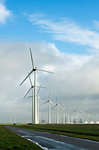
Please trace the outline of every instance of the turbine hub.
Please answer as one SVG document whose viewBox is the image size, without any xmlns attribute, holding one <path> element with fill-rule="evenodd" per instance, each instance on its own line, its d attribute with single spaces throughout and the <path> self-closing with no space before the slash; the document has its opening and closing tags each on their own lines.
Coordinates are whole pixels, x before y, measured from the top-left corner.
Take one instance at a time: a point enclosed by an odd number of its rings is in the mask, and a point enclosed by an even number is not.
<svg viewBox="0 0 99 150">
<path fill-rule="evenodd" d="M 38 69 L 34 68 L 33 71 L 36 71 Z"/>
</svg>

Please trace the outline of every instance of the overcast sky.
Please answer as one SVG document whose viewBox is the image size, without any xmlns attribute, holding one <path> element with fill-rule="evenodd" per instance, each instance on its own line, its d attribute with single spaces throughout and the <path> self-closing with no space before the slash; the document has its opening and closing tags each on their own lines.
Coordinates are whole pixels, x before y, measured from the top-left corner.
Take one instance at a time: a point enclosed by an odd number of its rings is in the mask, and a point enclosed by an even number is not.
<svg viewBox="0 0 99 150">
<path fill-rule="evenodd" d="M 85 111 L 90 114 L 93 120 L 99 120 L 98 116 L 99 112 L 99 21 L 98 15 L 99 11 L 98 8 L 99 4 L 98 0 L 91 1 L 89 0 L 85 0 L 81 1 L 77 0 L 61 0 L 37 0 L 22 1 L 16 0 L 1 0 L 0 3 L 0 86 L 0 122 L 31 122 L 31 99 L 25 98 L 24 100 L 23 98 L 25 94 L 30 87 L 29 79 L 20 87 L 19 85 L 24 78 L 32 68 L 31 60 L 30 59 L 29 48 L 31 47 L 35 64 L 38 68 L 42 69 L 46 69 L 54 72 L 54 74 L 49 74 L 41 72 L 37 72 L 37 81 L 38 85 L 46 86 L 46 89 L 41 89 L 39 94 L 44 103 L 46 101 L 49 95 L 53 96 L 52 101 L 56 104 L 56 96 L 58 102 L 62 104 L 73 108 L 77 108 L 82 111 Z M 46 106 L 41 106 L 46 111 Z M 33 74 L 32 77 L 32 82 L 33 80 Z"/>
</svg>

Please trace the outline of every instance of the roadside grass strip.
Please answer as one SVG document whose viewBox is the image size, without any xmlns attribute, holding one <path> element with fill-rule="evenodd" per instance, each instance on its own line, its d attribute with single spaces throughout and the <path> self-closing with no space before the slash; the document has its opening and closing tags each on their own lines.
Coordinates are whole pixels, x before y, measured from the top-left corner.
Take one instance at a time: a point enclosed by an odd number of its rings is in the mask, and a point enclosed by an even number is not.
<svg viewBox="0 0 99 150">
<path fill-rule="evenodd" d="M 65 135 L 74 137 L 78 138 L 82 138 L 92 140 L 99 141 L 99 124 L 64 124 L 66 125 L 60 124 L 43 124 L 31 125 L 25 124 L 27 125 L 21 125 L 23 126 L 17 125 L 17 127 L 19 127 L 28 129 L 35 130 L 49 132 L 57 134 Z"/>
<path fill-rule="evenodd" d="M 6 128 L 2 126 L 0 126 L 0 150 L 42 150 L 40 147 L 33 143 L 19 136 Z"/>
</svg>

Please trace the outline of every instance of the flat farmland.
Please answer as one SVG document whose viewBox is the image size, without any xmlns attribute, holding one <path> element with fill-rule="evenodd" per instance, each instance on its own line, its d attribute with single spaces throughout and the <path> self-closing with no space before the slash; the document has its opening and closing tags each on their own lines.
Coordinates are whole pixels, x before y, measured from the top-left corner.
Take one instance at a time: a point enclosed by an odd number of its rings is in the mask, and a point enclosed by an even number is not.
<svg viewBox="0 0 99 150">
<path fill-rule="evenodd" d="M 60 124 L 44 124 L 30 125 L 26 124 L 28 125 L 17 125 L 17 127 L 28 129 L 35 130 L 43 131 L 47 132 L 51 132 L 52 133 L 65 135 L 79 138 L 83 138 L 92 140 L 99 141 L 99 124 L 64 124 L 66 125 Z"/>
</svg>

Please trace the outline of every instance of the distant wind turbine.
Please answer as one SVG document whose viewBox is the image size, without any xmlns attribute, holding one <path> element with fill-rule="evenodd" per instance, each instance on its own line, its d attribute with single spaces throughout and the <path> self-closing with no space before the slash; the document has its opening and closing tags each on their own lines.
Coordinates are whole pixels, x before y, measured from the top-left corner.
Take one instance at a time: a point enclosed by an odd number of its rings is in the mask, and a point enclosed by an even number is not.
<svg viewBox="0 0 99 150">
<path fill-rule="evenodd" d="M 62 123 L 65 124 L 65 105 L 64 107 L 61 103 L 60 105 L 62 108 L 63 115 L 62 116 Z"/>
<path fill-rule="evenodd" d="M 66 123 L 70 123 L 70 119 L 69 112 L 70 108 L 66 106 L 65 108 L 67 109 L 65 109 L 67 113 Z"/>
<path fill-rule="evenodd" d="M 56 102 L 55 106 L 50 109 L 52 109 L 56 108 L 56 124 L 60 123 L 59 122 L 59 111 L 58 107 L 61 105 L 57 103 L 57 99 L 56 97 Z"/>
<path fill-rule="evenodd" d="M 51 111 L 50 104 L 54 104 L 50 99 L 50 95 L 49 93 L 49 97 L 47 101 L 42 104 L 43 105 L 48 103 L 48 124 L 52 123 L 51 122 L 51 114 L 50 109 Z"/>
</svg>

